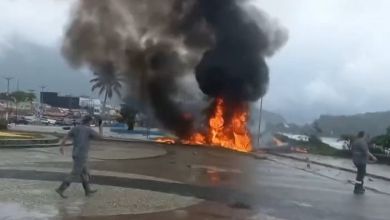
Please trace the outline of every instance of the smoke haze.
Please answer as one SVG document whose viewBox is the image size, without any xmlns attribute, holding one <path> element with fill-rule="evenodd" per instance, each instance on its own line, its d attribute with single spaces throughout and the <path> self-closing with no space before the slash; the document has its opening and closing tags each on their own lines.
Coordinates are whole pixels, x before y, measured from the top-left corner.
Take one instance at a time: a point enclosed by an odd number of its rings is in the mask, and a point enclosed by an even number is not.
<svg viewBox="0 0 390 220">
<path fill-rule="evenodd" d="M 204 94 L 212 98 L 221 97 L 236 102 L 256 101 L 266 93 L 269 79 L 269 71 L 265 60 L 266 56 L 271 55 L 287 41 L 287 32 L 260 10 L 251 6 L 245 0 L 166 0 L 162 1 L 148 0 L 113 0 L 109 1 L 91 0 L 80 0 L 74 12 L 72 20 L 67 30 L 62 50 L 65 57 L 74 68 L 87 66 L 93 71 L 102 74 L 121 74 L 127 79 L 128 95 L 134 97 L 151 106 L 156 116 L 164 126 L 180 137 L 185 137 L 190 133 L 193 126 L 192 118 L 183 114 L 177 98 L 181 91 L 179 79 L 188 74 L 194 74 L 200 89 Z"/>
</svg>

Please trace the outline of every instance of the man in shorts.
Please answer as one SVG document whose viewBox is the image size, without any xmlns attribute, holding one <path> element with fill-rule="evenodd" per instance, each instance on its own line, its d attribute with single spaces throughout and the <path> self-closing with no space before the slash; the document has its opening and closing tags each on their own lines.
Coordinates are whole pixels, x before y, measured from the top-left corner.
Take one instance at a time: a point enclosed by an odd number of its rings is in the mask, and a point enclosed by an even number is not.
<svg viewBox="0 0 390 220">
<path fill-rule="evenodd" d="M 97 190 L 91 190 L 89 182 L 90 176 L 89 171 L 87 166 L 89 149 L 90 147 L 90 140 L 93 139 L 100 138 L 100 135 L 91 128 L 90 124 L 93 118 L 89 116 L 85 116 L 82 120 L 81 126 L 80 124 L 72 128 L 62 141 L 60 149 L 61 154 L 64 155 L 64 151 L 65 143 L 67 139 L 73 139 L 73 148 L 72 152 L 73 164 L 73 168 L 69 176 L 68 175 L 56 191 L 62 198 L 68 198 L 62 193 L 69 187 L 71 183 L 75 181 L 79 178 L 81 178 L 82 185 L 84 189 L 86 197 L 92 194 L 97 192 Z"/>
</svg>

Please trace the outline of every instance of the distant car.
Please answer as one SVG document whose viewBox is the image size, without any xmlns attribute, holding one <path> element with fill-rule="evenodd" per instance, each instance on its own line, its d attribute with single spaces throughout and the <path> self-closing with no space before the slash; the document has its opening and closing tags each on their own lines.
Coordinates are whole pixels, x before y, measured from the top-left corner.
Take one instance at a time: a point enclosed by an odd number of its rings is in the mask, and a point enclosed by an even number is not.
<svg viewBox="0 0 390 220">
<path fill-rule="evenodd" d="M 16 124 L 21 124 L 26 125 L 30 123 L 25 119 L 23 117 L 22 119 L 18 119 L 16 122 Z"/>
<path fill-rule="evenodd" d="M 30 124 L 30 123 L 34 123 L 39 121 L 38 118 L 37 118 L 34 116 L 26 116 L 22 117 Z"/>
<path fill-rule="evenodd" d="M 48 125 L 55 125 L 56 124 L 56 120 L 43 118 L 39 121 L 43 124 Z"/>
<path fill-rule="evenodd" d="M 57 120 L 56 123 L 56 125 L 65 126 L 69 126 L 74 124 L 74 120 L 69 118 L 65 118 L 61 120 Z"/>
<path fill-rule="evenodd" d="M 23 117 L 19 118 L 12 117 L 14 118 L 10 118 L 9 122 L 12 123 L 18 124 L 22 124 L 26 125 L 30 123 Z"/>
</svg>

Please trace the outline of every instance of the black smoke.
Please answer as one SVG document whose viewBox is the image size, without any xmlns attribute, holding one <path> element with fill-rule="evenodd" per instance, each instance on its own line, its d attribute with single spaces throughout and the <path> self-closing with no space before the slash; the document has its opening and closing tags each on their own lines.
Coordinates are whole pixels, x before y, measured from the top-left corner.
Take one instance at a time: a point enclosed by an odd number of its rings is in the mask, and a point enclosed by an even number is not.
<svg viewBox="0 0 390 220">
<path fill-rule="evenodd" d="M 269 73 L 268 68 L 264 59 L 264 53 L 267 49 L 269 44 L 266 33 L 252 20 L 242 10 L 234 0 L 226 0 L 222 1 L 216 0 L 200 0 L 199 3 L 205 19 L 215 33 L 215 45 L 205 53 L 200 63 L 196 68 L 196 78 L 202 91 L 209 96 L 236 100 L 241 102 L 250 101 L 255 101 L 265 94 L 269 79 Z"/>
<path fill-rule="evenodd" d="M 121 74 L 127 81 L 127 95 L 132 97 L 145 104 L 151 106 L 156 116 L 165 127 L 180 137 L 185 137 L 190 133 L 193 126 L 191 118 L 184 115 L 181 109 L 180 90 L 180 77 L 194 73 L 200 89 L 204 94 L 212 98 L 220 97 L 235 102 L 255 101 L 266 93 L 269 79 L 269 71 L 264 57 L 271 54 L 283 45 L 287 39 L 286 32 L 254 6 L 249 7 L 250 1 L 240 0 L 112 0 L 108 1 L 98 0 L 79 0 L 66 34 L 63 46 L 63 54 L 70 64 L 77 68 L 87 66 L 92 70 L 105 74 L 102 70 L 109 63 L 111 69 L 106 74 Z"/>
</svg>

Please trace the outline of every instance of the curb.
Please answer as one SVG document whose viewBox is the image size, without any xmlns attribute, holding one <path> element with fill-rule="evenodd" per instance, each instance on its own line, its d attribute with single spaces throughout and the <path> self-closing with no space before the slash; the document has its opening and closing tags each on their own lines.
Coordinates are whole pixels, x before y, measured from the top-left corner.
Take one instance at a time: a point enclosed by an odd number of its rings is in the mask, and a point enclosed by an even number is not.
<svg viewBox="0 0 390 220">
<path fill-rule="evenodd" d="M 45 148 L 59 146 L 60 142 L 59 138 L 50 134 L 41 134 L 45 137 L 34 138 L 30 139 L 15 139 L 9 138 L 11 139 L 5 139 L 0 141 L 0 149 L 24 148 Z M 24 132 L 27 133 L 31 133 L 29 132 Z"/>
<path fill-rule="evenodd" d="M 127 143 L 125 142 L 138 143 L 152 143 L 155 141 L 151 140 L 134 139 L 128 138 L 122 138 L 108 137 L 104 137 L 98 140 L 101 141 L 110 141 L 119 142 L 123 142 Z"/>
<path fill-rule="evenodd" d="M 343 167 L 333 165 L 316 161 L 310 160 L 310 164 L 311 163 L 322 166 L 340 170 L 353 173 L 355 173 L 357 172 L 353 169 L 351 169 Z M 282 154 L 277 153 L 273 152 L 267 152 L 270 154 L 275 156 L 287 158 L 303 162 L 307 162 L 307 160 L 293 156 Z M 374 174 L 367 173 L 366 176 L 372 177 L 374 178 L 381 179 L 386 181 L 390 181 L 390 177 L 387 177 Z"/>
<path fill-rule="evenodd" d="M 55 143 L 47 144 L 31 144 L 27 145 L 23 144 L 15 145 L 4 145 L 0 146 L 0 150 L 3 149 L 22 149 L 39 148 L 48 148 L 57 147 L 61 146 L 61 143 L 59 142 Z M 70 146 L 73 145 L 68 143 L 64 145 L 66 146 Z"/>
<path fill-rule="evenodd" d="M 122 138 L 108 137 L 102 136 L 104 137 L 99 140 L 102 141 L 108 141 L 125 142 L 142 143 L 155 142 L 152 140 L 132 139 L 130 138 Z M 32 131 L 28 131 L 16 129 L 12 129 L 11 131 L 15 131 L 22 132 L 31 133 L 46 134 L 53 135 L 61 138 L 65 136 L 66 134 L 67 133 L 49 132 Z"/>
<path fill-rule="evenodd" d="M 36 148 L 44 148 L 57 147 L 61 145 L 58 143 L 54 143 L 52 144 L 24 144 L 8 145 L 4 145 L 0 146 L 0 149 L 19 149 Z"/>
</svg>

